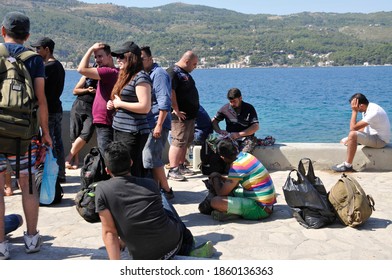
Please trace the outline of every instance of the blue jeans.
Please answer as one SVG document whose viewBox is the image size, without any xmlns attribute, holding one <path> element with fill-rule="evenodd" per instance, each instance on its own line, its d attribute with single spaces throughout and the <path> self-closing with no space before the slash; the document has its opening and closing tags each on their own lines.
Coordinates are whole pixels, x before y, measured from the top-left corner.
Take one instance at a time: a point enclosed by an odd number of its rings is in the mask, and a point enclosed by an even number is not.
<svg viewBox="0 0 392 280">
<path fill-rule="evenodd" d="M 49 114 L 49 118 L 48 120 L 50 137 L 52 138 L 53 146 L 53 154 L 56 159 L 57 159 L 57 163 L 59 166 L 59 172 L 58 176 L 64 178 L 65 178 L 65 161 L 64 148 L 62 138 L 62 133 L 61 135 L 62 130 L 61 126 L 62 120 L 62 113 L 51 113 Z"/>
<path fill-rule="evenodd" d="M 100 151 L 103 156 L 106 148 L 113 140 L 113 129 L 111 126 L 103 124 L 94 124 L 96 130 L 97 140 L 97 144 Z"/>
<path fill-rule="evenodd" d="M 191 232 L 185 225 L 182 221 L 172 204 L 167 200 L 165 194 L 161 193 L 162 202 L 164 210 L 171 220 L 173 220 L 178 223 L 180 224 L 180 226 L 182 233 L 182 241 L 181 246 L 176 254 L 177 255 L 179 255 L 188 256 L 194 247 L 194 240 L 193 236 Z"/>
<path fill-rule="evenodd" d="M 21 225 L 20 221 L 18 217 L 19 216 L 15 214 L 11 214 L 9 215 L 5 215 L 4 218 L 4 226 L 5 234 L 7 234 L 15 230 Z"/>
</svg>

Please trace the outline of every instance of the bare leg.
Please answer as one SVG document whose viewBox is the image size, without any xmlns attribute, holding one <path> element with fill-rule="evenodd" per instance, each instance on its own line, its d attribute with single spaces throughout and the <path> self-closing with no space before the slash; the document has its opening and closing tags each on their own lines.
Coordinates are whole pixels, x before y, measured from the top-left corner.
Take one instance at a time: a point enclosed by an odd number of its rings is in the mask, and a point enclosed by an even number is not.
<svg viewBox="0 0 392 280">
<path fill-rule="evenodd" d="M 180 163 L 182 154 L 182 150 L 184 150 L 184 148 L 182 148 L 171 145 L 169 149 L 169 157 L 170 167 L 173 168 L 178 167 Z M 186 148 L 185 146 L 185 150 L 186 152 Z"/>
<path fill-rule="evenodd" d="M 4 195 L 4 194 L 1 190 L 0 195 L 0 243 L 4 241 L 5 235 L 4 222 L 5 208 Z M 5 182 L 5 173 L 1 174 L 0 175 L 0 185 L 3 186 L 4 186 Z"/>
<path fill-rule="evenodd" d="M 347 142 L 347 155 L 346 162 L 350 164 L 352 164 L 357 148 L 358 143 L 357 142 L 357 132 L 355 131 L 351 131 L 349 134 Z"/>
<path fill-rule="evenodd" d="M 71 149 L 65 160 L 66 162 L 67 168 L 74 168 L 78 166 L 79 162 L 78 154 L 81 149 L 85 146 L 86 142 L 86 141 L 79 137 L 72 143 L 72 145 Z M 72 167 L 71 165 L 71 161 L 74 160 L 73 163 Z"/>
<path fill-rule="evenodd" d="M 5 193 L 3 193 L 7 196 L 11 196 L 13 193 L 12 186 L 12 182 L 11 173 L 9 172 L 5 172 L 7 173 L 4 173 L 5 178 L 5 182 L 4 187 Z"/>
<path fill-rule="evenodd" d="M 33 194 L 29 194 L 29 178 L 28 174 L 20 174 L 19 185 L 22 191 L 22 203 L 25 216 L 26 223 L 27 229 L 27 235 L 35 235 L 37 232 L 38 217 L 39 209 L 39 199 L 38 192 L 35 185 L 34 175 L 33 178 Z"/>
</svg>

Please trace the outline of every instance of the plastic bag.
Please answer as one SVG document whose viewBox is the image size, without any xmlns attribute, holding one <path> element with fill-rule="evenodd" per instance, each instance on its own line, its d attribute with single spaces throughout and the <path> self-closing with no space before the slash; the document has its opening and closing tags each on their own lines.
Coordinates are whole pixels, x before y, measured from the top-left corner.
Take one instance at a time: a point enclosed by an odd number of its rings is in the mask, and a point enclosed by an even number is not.
<svg viewBox="0 0 392 280">
<path fill-rule="evenodd" d="M 54 201 L 56 190 L 56 182 L 58 174 L 59 168 L 56 158 L 53 155 L 52 147 L 48 147 L 46 152 L 46 156 L 45 160 L 43 173 L 42 178 L 42 182 L 40 190 L 40 203 L 46 205 L 50 204 Z"/>
<path fill-rule="evenodd" d="M 300 160 L 298 170 L 294 169 L 290 172 L 286 181 L 282 189 L 283 189 L 286 202 L 293 212 L 293 215 L 300 224 L 306 228 L 319 228 L 325 226 L 334 222 L 336 216 L 335 215 L 329 202 L 328 202 L 326 190 L 321 180 L 314 174 L 314 170 L 310 159 L 306 158 Z M 304 160 L 309 161 L 308 171 L 305 175 L 305 169 L 303 165 Z M 296 172 L 297 176 L 297 180 L 291 177 L 291 172 Z"/>
</svg>

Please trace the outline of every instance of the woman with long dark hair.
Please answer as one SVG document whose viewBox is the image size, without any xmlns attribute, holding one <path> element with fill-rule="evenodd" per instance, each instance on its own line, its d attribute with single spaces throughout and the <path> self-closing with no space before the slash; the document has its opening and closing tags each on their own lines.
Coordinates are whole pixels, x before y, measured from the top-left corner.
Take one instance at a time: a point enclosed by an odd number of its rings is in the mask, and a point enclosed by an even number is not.
<svg viewBox="0 0 392 280">
<path fill-rule="evenodd" d="M 142 177 L 145 175 L 142 162 L 142 152 L 150 131 L 147 119 L 147 114 L 151 108 L 151 95 L 152 83 L 148 74 L 144 72 L 140 48 L 133 42 L 124 42 L 121 48 L 111 53 L 113 57 L 117 58 L 118 66 L 120 70 L 118 79 L 112 91 L 111 100 L 107 101 L 107 110 L 116 110 L 113 121 L 114 137 L 114 141 L 120 141 L 126 144 L 130 153 L 133 164 L 131 168 L 131 172 L 133 176 Z"/>
</svg>

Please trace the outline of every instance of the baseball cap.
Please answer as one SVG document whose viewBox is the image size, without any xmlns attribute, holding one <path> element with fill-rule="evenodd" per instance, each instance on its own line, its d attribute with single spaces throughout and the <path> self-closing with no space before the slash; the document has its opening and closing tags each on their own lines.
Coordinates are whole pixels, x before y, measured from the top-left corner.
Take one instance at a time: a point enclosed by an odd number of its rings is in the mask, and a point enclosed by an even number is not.
<svg viewBox="0 0 392 280">
<path fill-rule="evenodd" d="M 125 53 L 130 52 L 138 56 L 142 55 L 141 54 L 141 51 L 138 45 L 137 45 L 132 41 L 128 41 L 124 43 L 123 43 L 121 47 L 118 49 L 112 52 L 111 53 L 112 56 L 115 57 Z"/>
<path fill-rule="evenodd" d="M 5 15 L 2 24 L 6 30 L 16 34 L 21 35 L 29 34 L 30 30 L 30 22 L 29 18 L 25 15 L 19 12 L 10 12 Z"/>
<path fill-rule="evenodd" d="M 51 39 L 47 37 L 43 37 L 39 39 L 35 43 L 31 44 L 31 47 L 47 47 L 51 50 L 53 50 L 55 45 L 55 42 Z"/>
</svg>

